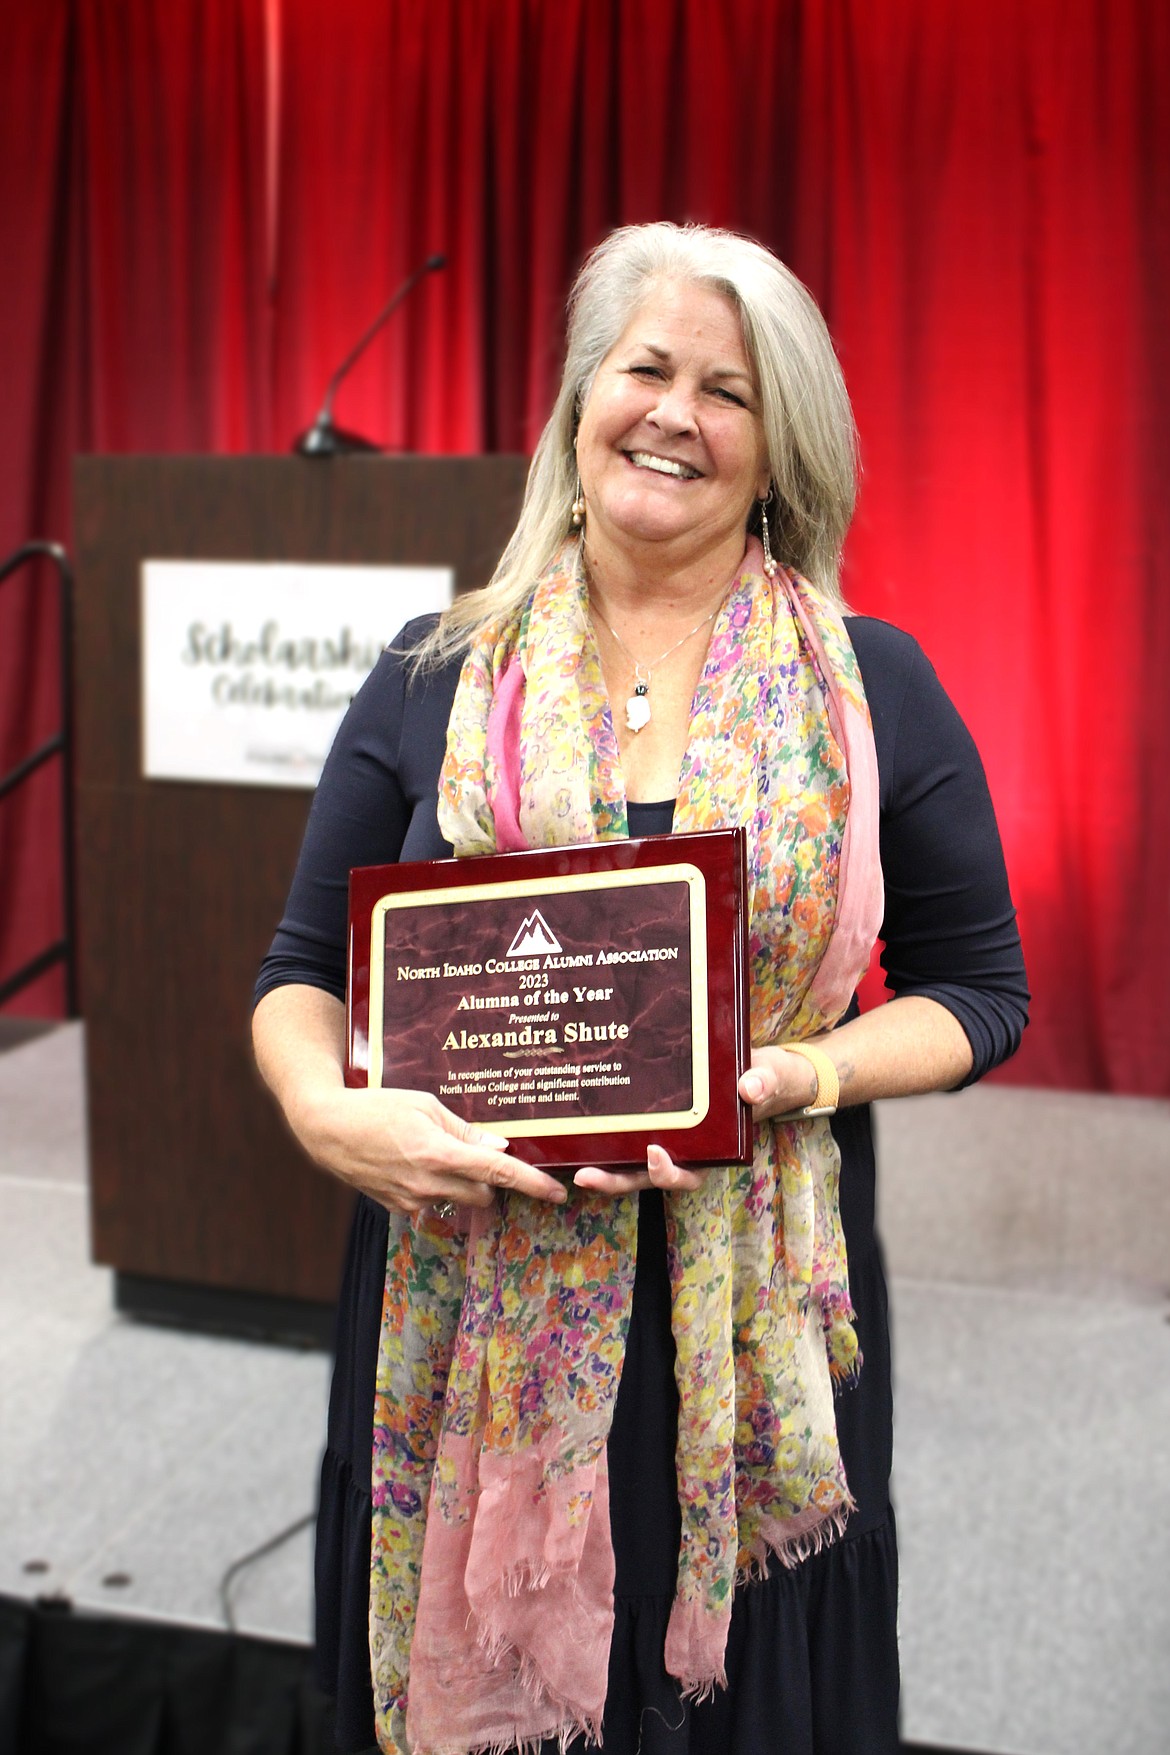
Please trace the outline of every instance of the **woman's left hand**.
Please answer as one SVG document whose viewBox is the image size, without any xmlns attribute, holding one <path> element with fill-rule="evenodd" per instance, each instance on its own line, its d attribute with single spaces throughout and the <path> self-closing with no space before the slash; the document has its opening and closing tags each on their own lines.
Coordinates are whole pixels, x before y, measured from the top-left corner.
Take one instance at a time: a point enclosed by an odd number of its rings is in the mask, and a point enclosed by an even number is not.
<svg viewBox="0 0 1170 1755">
<path fill-rule="evenodd" d="M 596 1167 L 586 1167 L 577 1171 L 573 1179 L 577 1187 L 604 1195 L 616 1196 L 629 1194 L 656 1187 L 668 1193 L 701 1188 L 710 1172 L 709 1168 L 685 1169 L 676 1165 L 664 1149 L 652 1144 L 647 1150 L 647 1170 L 605 1171 Z"/>
<path fill-rule="evenodd" d="M 813 1100 L 817 1086 L 816 1072 L 805 1058 L 774 1046 L 753 1047 L 750 1067 L 739 1082 L 738 1091 L 742 1100 L 751 1104 L 754 1123 L 801 1108 Z M 711 1169 L 684 1169 L 676 1165 L 665 1150 L 657 1145 L 648 1147 L 646 1170 L 612 1172 L 589 1166 L 576 1172 L 574 1182 L 577 1187 L 612 1196 L 629 1194 L 656 1187 L 666 1192 L 701 1188 Z"/>
<path fill-rule="evenodd" d="M 752 1049 L 749 1069 L 740 1079 L 738 1089 L 740 1097 L 752 1106 L 753 1121 L 757 1123 L 801 1109 L 814 1101 L 818 1084 L 816 1071 L 806 1058 L 777 1046 L 757 1046 Z M 824 1048 L 824 1042 L 818 1041 L 817 1045 Z"/>
</svg>

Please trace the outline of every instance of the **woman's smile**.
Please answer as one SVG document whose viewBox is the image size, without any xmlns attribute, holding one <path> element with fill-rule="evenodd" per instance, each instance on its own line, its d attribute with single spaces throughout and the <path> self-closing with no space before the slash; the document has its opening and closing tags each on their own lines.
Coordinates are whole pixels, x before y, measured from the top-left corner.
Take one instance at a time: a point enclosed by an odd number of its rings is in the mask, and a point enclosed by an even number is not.
<svg viewBox="0 0 1170 1755">
<path fill-rule="evenodd" d="M 701 472 L 678 460 L 659 456 L 648 452 L 627 452 L 627 457 L 636 468 L 649 470 L 662 475 L 685 481 L 701 479 Z"/>
</svg>

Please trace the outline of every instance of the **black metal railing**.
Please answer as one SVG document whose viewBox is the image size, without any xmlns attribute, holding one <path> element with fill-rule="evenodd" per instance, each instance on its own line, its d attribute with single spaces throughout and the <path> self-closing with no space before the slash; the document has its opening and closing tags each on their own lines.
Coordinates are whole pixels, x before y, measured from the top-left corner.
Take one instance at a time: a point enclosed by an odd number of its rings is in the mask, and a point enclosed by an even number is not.
<svg viewBox="0 0 1170 1755">
<path fill-rule="evenodd" d="M 0 565 L 0 585 L 17 570 L 37 559 L 48 560 L 55 566 L 58 578 L 60 613 L 59 635 L 60 729 L 0 777 L 0 805 L 49 760 L 61 758 L 60 819 L 63 924 L 61 937 L 0 982 L 0 1007 L 58 963 L 64 963 L 67 1016 L 78 1016 L 74 867 L 73 755 L 72 697 L 73 573 L 66 552 L 60 545 L 38 541 L 25 544 Z"/>
</svg>

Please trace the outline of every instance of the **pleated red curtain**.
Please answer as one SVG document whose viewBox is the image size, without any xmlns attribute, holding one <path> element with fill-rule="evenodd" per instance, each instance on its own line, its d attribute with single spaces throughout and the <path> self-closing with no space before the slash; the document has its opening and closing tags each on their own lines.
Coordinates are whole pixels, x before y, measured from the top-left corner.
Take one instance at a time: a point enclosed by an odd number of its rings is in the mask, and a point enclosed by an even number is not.
<svg viewBox="0 0 1170 1755">
<path fill-rule="evenodd" d="M 266 48 L 264 7 L 253 0 L 117 0 L 116 4 L 75 6 L 75 89 L 80 145 L 76 199 L 83 218 L 80 268 L 84 293 L 84 381 L 87 448 L 101 451 L 262 450 L 270 441 L 266 261 Z"/>
<path fill-rule="evenodd" d="M 0 59 L 1 222 L 20 278 L 0 335 L 12 393 L 0 415 L 0 520 L 8 547 L 29 531 L 68 530 L 65 460 L 70 449 L 284 449 L 311 420 L 331 371 L 395 286 L 432 251 L 446 252 L 448 268 L 421 286 L 339 395 L 337 418 L 383 443 L 431 452 L 531 447 L 558 371 L 564 295 L 583 251 L 613 224 L 659 217 L 704 220 L 752 232 L 786 257 L 820 297 L 838 341 L 860 421 L 866 480 L 846 574 L 853 605 L 901 623 L 920 637 L 977 735 L 999 808 L 1036 991 L 1035 1025 L 1008 1076 L 1046 1084 L 1170 1094 L 1170 791 L 1164 784 L 1170 729 L 1159 686 L 1170 656 L 1166 473 L 1170 457 L 1170 344 L 1161 314 L 1170 267 L 1170 106 L 1164 104 L 1170 13 L 1137 0 L 879 0 L 344 0 L 110 0 L 45 0 Z M 51 619 L 26 589 L 0 608 L 0 764 L 52 707 Z M 0 972 L 51 913 L 51 819 L 27 804 L 0 837 Z M 57 1003 L 51 981 L 23 1007 Z"/>
<path fill-rule="evenodd" d="M 265 7 L 257 0 L 117 0 L 92 6 L 72 0 L 40 0 L 36 7 L 7 8 L 0 30 L 0 235 L 3 239 L 0 349 L 7 393 L 0 405 L 0 558 L 32 536 L 71 540 L 69 462 L 76 451 L 186 451 L 263 449 L 270 443 L 268 293 L 265 277 Z M 57 772 L 55 763 L 0 805 L 0 977 L 60 936 Z M 46 572 L 21 572 L 0 588 L 0 773 L 57 728 L 56 604 Z M 63 1005 L 62 973 L 56 969 L 11 1002 L 15 1012 L 54 1015 Z"/>
<path fill-rule="evenodd" d="M 859 518 L 849 546 L 848 589 L 857 606 L 910 628 L 922 641 L 973 730 L 991 778 L 1025 936 L 1034 993 L 1033 1027 L 1008 1079 L 1081 1088 L 1170 1094 L 1170 786 L 1170 722 L 1163 681 L 1170 656 L 1170 517 L 1164 484 L 1170 459 L 1166 293 L 1170 271 L 1170 11 L 1141 5 L 993 1 L 957 8 L 894 0 L 877 7 L 853 0 L 805 8 L 807 82 L 824 100 L 806 113 L 801 201 L 790 250 L 801 270 L 826 297 L 859 418 L 866 474 Z"/>
<path fill-rule="evenodd" d="M 0 274 L 0 362 L 5 390 L 0 400 L 0 561 L 28 539 L 62 530 L 61 455 L 69 441 L 62 417 L 62 387 L 70 371 L 64 306 L 69 292 L 59 267 L 67 252 L 71 135 L 68 112 L 70 8 L 59 3 L 13 10 L 0 29 Z M 0 803 L 0 979 L 59 937 L 62 905 L 58 851 L 59 770 L 53 762 Z M 51 569 L 35 564 L 0 584 L 0 774 L 5 774 L 57 730 L 57 606 Z M 31 994 L 34 1010 L 59 1009 L 63 991 L 59 973 L 44 979 Z"/>
</svg>

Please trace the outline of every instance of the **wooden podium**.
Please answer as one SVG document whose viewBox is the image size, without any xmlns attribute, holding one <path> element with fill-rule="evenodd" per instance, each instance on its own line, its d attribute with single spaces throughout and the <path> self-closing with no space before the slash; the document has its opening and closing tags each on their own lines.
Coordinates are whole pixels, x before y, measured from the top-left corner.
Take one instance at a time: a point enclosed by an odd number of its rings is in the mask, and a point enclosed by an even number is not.
<svg viewBox="0 0 1170 1755">
<path fill-rule="evenodd" d="M 139 1314 L 319 1340 L 328 1328 L 352 1197 L 302 1158 L 253 1070 L 249 1038 L 251 992 L 257 967 L 282 912 L 311 794 L 302 790 L 147 780 L 142 771 L 139 571 L 144 558 L 423 564 L 453 567 L 458 590 L 485 582 L 516 520 L 527 464 L 517 457 L 440 458 L 359 456 L 335 458 L 79 458 L 75 475 L 78 860 L 82 1004 L 86 1033 L 94 1257 L 115 1268 L 118 1306 Z"/>
</svg>

